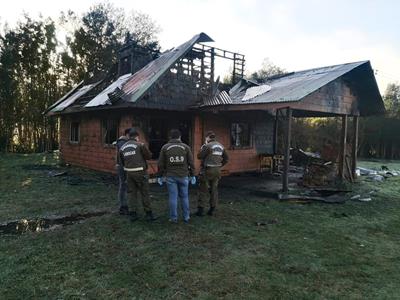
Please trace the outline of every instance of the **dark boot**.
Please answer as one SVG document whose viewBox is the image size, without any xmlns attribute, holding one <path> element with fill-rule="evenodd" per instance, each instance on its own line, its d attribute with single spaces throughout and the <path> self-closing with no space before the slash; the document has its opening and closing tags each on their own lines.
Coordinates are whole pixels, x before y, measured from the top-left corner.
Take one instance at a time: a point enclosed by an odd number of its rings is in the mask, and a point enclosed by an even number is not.
<svg viewBox="0 0 400 300">
<path fill-rule="evenodd" d="M 204 216 L 204 211 L 203 207 L 198 207 L 198 209 L 196 213 L 195 214 L 195 215 L 200 217 L 203 216 Z"/>
<path fill-rule="evenodd" d="M 207 213 L 209 216 L 213 216 L 215 214 L 214 210 L 215 212 L 215 207 L 210 207 L 210 208 Z"/>
<path fill-rule="evenodd" d="M 137 221 L 139 218 L 136 212 L 132 211 L 134 212 L 131 212 L 129 213 L 130 217 L 130 221 L 133 222 Z"/>
<path fill-rule="evenodd" d="M 151 222 L 157 220 L 158 218 L 153 215 L 152 211 L 148 211 L 147 213 L 146 211 L 146 220 Z"/>
<path fill-rule="evenodd" d="M 129 211 L 127 206 L 121 206 L 119 209 L 119 214 L 122 215 L 129 215 Z"/>
</svg>

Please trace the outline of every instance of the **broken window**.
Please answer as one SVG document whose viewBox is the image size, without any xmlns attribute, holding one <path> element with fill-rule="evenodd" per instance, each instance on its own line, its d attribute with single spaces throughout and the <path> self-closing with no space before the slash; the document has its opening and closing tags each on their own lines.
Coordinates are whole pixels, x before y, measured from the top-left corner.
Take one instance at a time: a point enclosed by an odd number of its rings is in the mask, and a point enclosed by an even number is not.
<svg viewBox="0 0 400 300">
<path fill-rule="evenodd" d="M 70 142 L 73 143 L 79 143 L 80 127 L 80 123 L 78 122 L 71 122 L 70 125 Z"/>
<path fill-rule="evenodd" d="M 235 148 L 251 147 L 251 138 L 250 127 L 248 123 L 232 123 L 231 126 L 231 146 Z"/>
<path fill-rule="evenodd" d="M 111 145 L 115 141 L 118 139 L 118 126 L 119 122 L 118 119 L 104 119 L 102 122 L 102 131 L 103 143 L 107 145 Z"/>
</svg>

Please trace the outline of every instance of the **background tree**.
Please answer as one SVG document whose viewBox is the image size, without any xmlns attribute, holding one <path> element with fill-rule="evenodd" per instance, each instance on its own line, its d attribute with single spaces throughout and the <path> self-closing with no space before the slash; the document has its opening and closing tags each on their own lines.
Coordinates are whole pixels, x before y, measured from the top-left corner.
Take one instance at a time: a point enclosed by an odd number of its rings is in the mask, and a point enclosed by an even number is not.
<svg viewBox="0 0 400 300">
<path fill-rule="evenodd" d="M 385 106 L 389 116 L 397 118 L 400 118 L 400 85 L 396 83 L 389 83 L 386 89 L 385 93 L 383 97 L 385 104 Z"/>
<path fill-rule="evenodd" d="M 278 66 L 273 63 L 267 58 L 266 57 L 263 61 L 261 69 L 255 72 L 251 73 L 248 77 L 248 78 L 257 82 L 262 83 L 269 77 L 286 73 L 286 70 Z"/>
<path fill-rule="evenodd" d="M 392 159 L 396 159 L 400 158 L 400 136 L 398 133 L 400 130 L 400 85 L 395 83 L 389 83 L 383 97 L 386 110 L 386 114 L 383 116 L 378 116 L 366 118 L 361 118 L 360 127 L 360 154 L 365 157 L 372 157 Z"/>
<path fill-rule="evenodd" d="M 159 31 L 158 26 L 152 21 L 148 15 L 132 12 L 128 17 L 123 10 L 116 8 L 110 4 L 98 4 L 92 8 L 79 19 L 72 11 L 63 15 L 63 22 L 71 24 L 74 31 L 67 33 L 67 49 L 62 54 L 62 62 L 65 70 L 69 72 L 68 77 L 77 82 L 93 77 L 98 77 L 109 71 L 113 65 L 117 62 L 117 51 L 123 44 L 133 41 L 139 45 L 148 47 L 150 51 L 159 49 L 156 37 Z"/>
<path fill-rule="evenodd" d="M 0 70 L 1 83 L 0 87 L 1 111 L 4 133 L 2 128 L 2 149 L 7 150 L 14 142 L 18 147 L 19 151 L 43 150 L 49 137 L 48 121 L 42 115 L 43 110 L 59 96 L 57 81 L 58 75 L 54 67 L 57 57 L 56 50 L 55 25 L 51 19 L 33 20 L 26 15 L 14 30 L 8 30 L 1 39 Z"/>
<path fill-rule="evenodd" d="M 4 151 L 11 150 L 11 146 L 14 132 L 14 126 L 16 122 L 16 104 L 19 98 L 19 94 L 17 76 L 19 69 L 18 59 L 19 55 L 19 51 L 17 46 L 19 42 L 19 38 L 17 33 L 13 31 L 7 31 L 5 34 L 0 36 L 0 151 Z"/>
</svg>

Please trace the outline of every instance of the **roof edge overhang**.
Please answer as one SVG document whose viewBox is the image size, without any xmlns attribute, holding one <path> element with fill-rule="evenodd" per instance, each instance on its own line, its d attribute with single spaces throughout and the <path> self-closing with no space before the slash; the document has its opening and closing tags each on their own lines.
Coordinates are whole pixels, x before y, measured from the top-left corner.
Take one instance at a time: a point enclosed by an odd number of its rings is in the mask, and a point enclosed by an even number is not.
<svg viewBox="0 0 400 300">
<path fill-rule="evenodd" d="M 89 115 L 98 114 L 104 115 L 114 113 L 119 113 L 123 114 L 126 113 L 130 113 L 133 111 L 161 112 L 176 113 L 191 113 L 189 114 L 197 113 L 197 111 L 186 110 L 168 109 L 168 110 L 160 108 L 145 107 L 135 106 L 100 106 L 98 107 L 94 107 L 86 109 L 79 109 L 75 108 L 71 110 L 68 110 L 49 114 L 49 116 L 57 118 L 61 117 L 77 115 Z"/>
<path fill-rule="evenodd" d="M 354 64 L 354 66 L 349 69 L 345 71 L 338 72 L 335 76 L 330 77 L 326 75 L 325 74 L 326 79 L 321 81 L 319 85 L 316 85 L 311 88 L 307 89 L 306 88 L 304 93 L 299 95 L 299 97 L 295 98 L 288 98 L 281 102 L 285 103 L 286 102 L 300 102 L 307 96 L 311 94 L 319 89 L 324 86 L 336 80 L 344 75 L 349 73 L 355 69 L 365 64 L 370 63 L 368 62 L 370 61 L 366 60 L 365 61 L 361 61 L 343 64 L 343 65 L 347 65 Z M 317 70 L 319 68 L 312 68 L 314 69 L 300 70 L 302 71 L 293 72 L 294 75 L 295 74 L 301 72 L 305 72 L 313 70 Z M 327 67 L 334 67 L 339 66 L 341 65 L 334 65 L 330 66 Z M 289 75 L 292 74 L 292 73 L 288 73 Z"/>
<path fill-rule="evenodd" d="M 380 92 L 379 87 L 376 80 L 375 74 L 370 61 L 368 60 L 366 63 L 351 71 L 358 79 L 358 83 L 356 88 L 358 88 L 360 95 L 359 104 L 361 105 L 359 108 L 360 112 L 360 116 L 364 116 L 385 115 L 386 111 L 382 96 Z M 361 77 L 363 72 L 364 71 L 365 78 Z M 362 71 L 362 67 L 363 68 L 367 69 Z M 372 100 L 377 98 L 377 101 Z M 362 103 L 366 101 L 368 103 Z"/>
<path fill-rule="evenodd" d="M 59 117 L 65 115 L 101 112 L 107 110 L 111 111 L 124 110 L 161 110 L 170 112 L 171 111 L 187 112 L 191 112 L 190 107 L 188 106 L 181 109 L 176 109 L 176 107 L 160 107 L 160 108 L 137 105 L 137 103 L 126 102 L 118 102 L 118 105 L 106 105 L 87 107 L 69 107 L 62 111 L 50 111 L 47 115 L 51 117 Z"/>
</svg>

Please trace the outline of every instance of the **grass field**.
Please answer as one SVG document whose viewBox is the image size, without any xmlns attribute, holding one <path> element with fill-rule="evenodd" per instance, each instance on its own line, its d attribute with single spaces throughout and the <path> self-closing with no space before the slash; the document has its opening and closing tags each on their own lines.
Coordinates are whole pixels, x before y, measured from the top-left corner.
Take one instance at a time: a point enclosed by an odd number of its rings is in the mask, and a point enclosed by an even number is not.
<svg viewBox="0 0 400 300">
<path fill-rule="evenodd" d="M 260 198 L 239 189 L 221 188 L 221 201 L 217 217 L 193 218 L 190 224 L 168 224 L 166 214 L 167 204 L 165 189 L 151 185 L 155 213 L 163 218 L 152 224 L 141 221 L 131 224 L 128 219 L 112 214 L 88 219 L 84 222 L 51 231 L 18 235 L 0 235 L 0 299 L 177 299 L 217 299 L 400 299 L 400 177 L 395 177 L 379 183 L 364 180 L 354 186 L 354 194 L 375 191 L 370 202 L 349 201 L 344 204 L 312 204 L 304 205 Z M 0 159 L 0 222 L 27 217 L 117 208 L 116 195 L 117 188 L 111 176 L 70 167 L 66 176 L 52 177 L 47 174 L 57 168 L 57 158 L 50 154 L 14 155 L 1 154 Z M 360 162 L 365 167 L 379 167 L 387 162 L 367 162 Z M 191 189 L 191 207 L 195 208 L 196 191 Z M 400 169 L 400 164 L 393 161 L 390 167 Z M 266 226 L 257 226 L 255 222 L 265 222 Z"/>
</svg>

